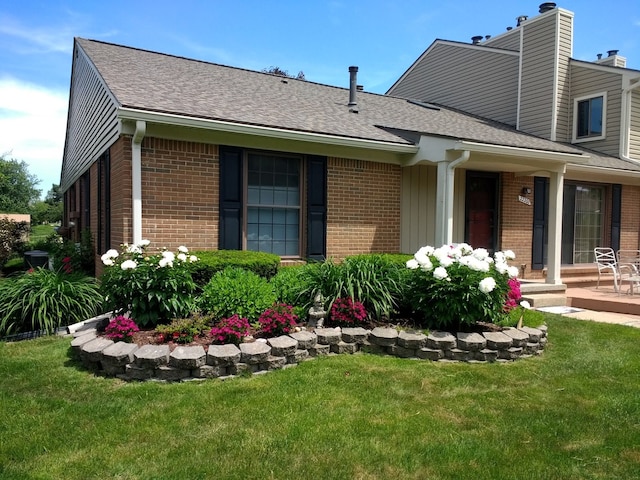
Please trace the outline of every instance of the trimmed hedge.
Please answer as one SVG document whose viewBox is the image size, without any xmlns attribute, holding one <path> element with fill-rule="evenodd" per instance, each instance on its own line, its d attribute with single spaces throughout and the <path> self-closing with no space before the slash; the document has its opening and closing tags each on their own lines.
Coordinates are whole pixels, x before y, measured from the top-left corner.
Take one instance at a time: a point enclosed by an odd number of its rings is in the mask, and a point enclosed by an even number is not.
<svg viewBox="0 0 640 480">
<path fill-rule="evenodd" d="M 215 251 L 198 251 L 190 252 L 199 258 L 198 262 L 193 263 L 192 276 L 197 286 L 201 288 L 205 286 L 217 272 L 221 271 L 228 267 L 238 267 L 252 272 L 268 280 L 272 278 L 277 272 L 280 264 L 280 258 L 278 255 L 261 252 L 229 250 L 217 250 Z"/>
</svg>

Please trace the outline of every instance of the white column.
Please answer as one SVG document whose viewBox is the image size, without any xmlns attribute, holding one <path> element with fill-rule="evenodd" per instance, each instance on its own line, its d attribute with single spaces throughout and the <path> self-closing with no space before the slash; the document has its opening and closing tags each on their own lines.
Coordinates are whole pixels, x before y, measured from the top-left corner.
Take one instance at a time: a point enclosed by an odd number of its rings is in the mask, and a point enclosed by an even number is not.
<svg viewBox="0 0 640 480">
<path fill-rule="evenodd" d="M 141 152 L 141 144 L 146 132 L 146 122 L 137 120 L 135 132 L 132 138 L 132 218 L 133 244 L 138 244 L 142 239 L 142 207 Z"/>
<path fill-rule="evenodd" d="M 436 197 L 435 240 L 434 246 L 438 247 L 446 243 L 447 229 L 447 214 L 448 210 L 447 205 L 448 196 L 447 193 L 447 178 L 448 162 L 439 162 L 437 165 L 437 182 Z"/>
<path fill-rule="evenodd" d="M 548 238 L 548 248 L 547 271 L 546 283 L 553 284 L 561 284 L 561 260 L 562 226 L 563 192 L 565 165 L 560 172 L 551 172 L 550 178 L 549 201 Z"/>
</svg>

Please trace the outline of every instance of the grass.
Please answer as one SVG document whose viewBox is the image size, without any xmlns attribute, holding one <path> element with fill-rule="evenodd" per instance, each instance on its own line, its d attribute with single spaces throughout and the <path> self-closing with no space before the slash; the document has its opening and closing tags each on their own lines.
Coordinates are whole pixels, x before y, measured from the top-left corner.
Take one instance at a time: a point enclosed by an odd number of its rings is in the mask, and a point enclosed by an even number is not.
<svg viewBox="0 0 640 480">
<path fill-rule="evenodd" d="M 30 242 L 35 243 L 41 241 L 45 241 L 50 235 L 54 233 L 54 225 L 46 224 L 41 225 L 32 225 L 30 235 L 30 239 L 29 237 Z"/>
<path fill-rule="evenodd" d="M 220 478 L 225 479 L 426 479 L 575 479 L 638 478 L 640 463 L 640 329 L 587 322 L 548 315 L 550 342 L 542 356 L 507 364 L 460 364 L 434 363 L 370 355 L 335 356 L 304 363 L 295 368 L 224 382 L 212 381 L 176 384 L 132 383 L 92 376 L 69 357 L 69 339 L 47 338 L 18 343 L 0 343 L 0 479 L 91 479 L 95 478 L 146 479 Z"/>
</svg>

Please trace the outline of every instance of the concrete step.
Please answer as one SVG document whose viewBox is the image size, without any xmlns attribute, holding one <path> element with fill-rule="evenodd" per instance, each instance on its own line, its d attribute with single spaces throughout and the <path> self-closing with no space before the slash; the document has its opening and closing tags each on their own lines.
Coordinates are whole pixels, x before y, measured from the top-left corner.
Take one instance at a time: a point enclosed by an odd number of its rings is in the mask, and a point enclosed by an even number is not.
<svg viewBox="0 0 640 480">
<path fill-rule="evenodd" d="M 566 290 L 566 284 L 548 284 L 541 281 L 533 281 L 521 280 L 520 288 L 522 294 L 547 293 L 564 293 Z"/>
<path fill-rule="evenodd" d="M 563 293 L 537 293 L 523 294 L 522 299 L 530 303 L 531 306 L 535 308 L 543 307 L 556 306 L 567 306 L 567 300 L 566 296 L 563 291 Z"/>
</svg>

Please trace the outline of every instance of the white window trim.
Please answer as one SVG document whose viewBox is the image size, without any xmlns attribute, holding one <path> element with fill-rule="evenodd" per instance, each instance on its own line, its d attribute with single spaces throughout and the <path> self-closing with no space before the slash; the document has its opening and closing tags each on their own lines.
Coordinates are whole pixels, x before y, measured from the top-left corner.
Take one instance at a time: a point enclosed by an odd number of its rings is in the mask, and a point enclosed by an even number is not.
<svg viewBox="0 0 640 480">
<path fill-rule="evenodd" d="M 607 100 L 607 90 L 602 92 L 596 93 L 574 98 L 573 105 L 573 116 L 572 139 L 572 143 L 579 143 L 599 140 L 603 140 L 606 138 Z M 602 97 L 603 99 L 602 124 L 602 134 L 598 136 L 577 137 L 578 121 L 578 102 L 595 98 Z"/>
</svg>

